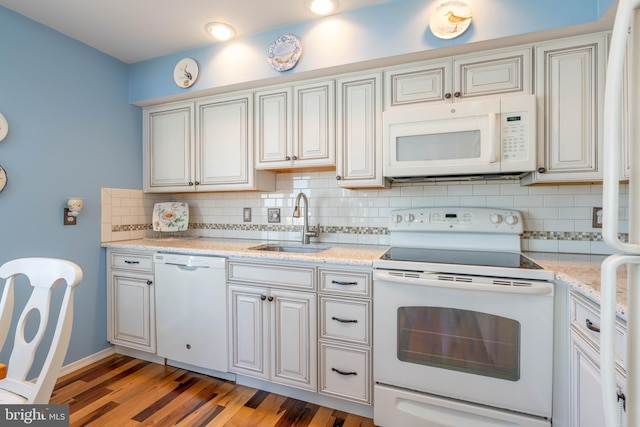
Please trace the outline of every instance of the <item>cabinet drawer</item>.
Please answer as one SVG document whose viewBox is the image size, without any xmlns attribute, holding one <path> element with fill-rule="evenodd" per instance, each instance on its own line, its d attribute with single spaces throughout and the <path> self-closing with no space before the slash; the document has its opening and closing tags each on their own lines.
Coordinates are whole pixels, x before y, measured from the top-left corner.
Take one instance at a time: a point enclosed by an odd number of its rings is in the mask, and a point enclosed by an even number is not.
<svg viewBox="0 0 640 427">
<path fill-rule="evenodd" d="M 115 269 L 122 269 L 141 272 L 153 272 L 153 253 L 138 253 L 116 252 L 111 252 L 111 267 Z"/>
<path fill-rule="evenodd" d="M 320 269 L 320 292 L 330 292 L 334 294 L 339 294 L 357 296 L 370 296 L 371 272 L 361 271 L 363 272 L 343 270 L 330 270 Z"/>
<path fill-rule="evenodd" d="M 600 333 L 596 331 L 600 328 L 601 322 L 599 305 L 577 294 L 572 293 L 571 298 L 571 325 L 575 330 L 579 331 L 584 338 L 593 345 L 596 349 L 600 349 Z M 623 321 L 619 317 L 616 321 L 615 346 L 615 353 L 616 361 L 622 369 L 626 369 L 626 327 Z"/>
<path fill-rule="evenodd" d="M 262 286 L 274 286 L 304 289 L 315 290 L 315 268 L 311 267 L 250 263 L 232 262 L 228 262 L 228 280 L 235 282 L 258 284 Z"/>
<path fill-rule="evenodd" d="M 320 393 L 331 396 L 355 401 L 360 403 L 371 404 L 371 365 L 370 350 L 361 348 L 336 346 L 328 343 L 320 342 L 320 351 L 321 368 L 320 375 Z"/>
<path fill-rule="evenodd" d="M 370 304 L 370 300 L 351 300 L 320 297 L 320 338 L 343 340 L 359 344 L 370 345 L 371 326 Z"/>
</svg>

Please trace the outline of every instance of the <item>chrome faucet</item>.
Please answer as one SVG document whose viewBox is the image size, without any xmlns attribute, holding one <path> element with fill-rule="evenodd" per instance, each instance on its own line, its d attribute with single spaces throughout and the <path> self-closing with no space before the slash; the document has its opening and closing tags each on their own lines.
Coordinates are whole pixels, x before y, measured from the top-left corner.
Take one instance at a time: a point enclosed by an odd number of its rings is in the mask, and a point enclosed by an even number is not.
<svg viewBox="0 0 640 427">
<path fill-rule="evenodd" d="M 300 202 L 302 198 L 304 200 L 305 208 L 305 213 L 302 234 L 302 244 L 310 244 L 310 237 L 319 237 L 320 226 L 318 223 L 316 230 L 310 230 L 308 225 L 309 221 L 309 204 L 307 196 L 302 192 L 298 194 L 296 200 L 293 215 L 294 218 L 300 218 L 301 214 L 300 209 Z"/>
</svg>

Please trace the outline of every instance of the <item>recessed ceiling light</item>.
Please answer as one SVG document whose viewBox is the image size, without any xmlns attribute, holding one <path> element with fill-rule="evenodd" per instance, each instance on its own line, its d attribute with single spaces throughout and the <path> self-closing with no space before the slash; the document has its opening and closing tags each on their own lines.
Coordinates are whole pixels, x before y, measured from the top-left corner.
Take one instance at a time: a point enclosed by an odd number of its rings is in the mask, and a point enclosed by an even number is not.
<svg viewBox="0 0 640 427">
<path fill-rule="evenodd" d="M 333 12 L 338 8 L 339 4 L 338 0 L 306 0 L 305 5 L 310 11 L 316 14 L 321 15 L 327 15 Z"/>
<path fill-rule="evenodd" d="M 206 32 L 216 39 L 222 41 L 229 40 L 234 36 L 236 32 L 234 28 L 227 24 L 219 22 L 209 22 L 205 27 Z"/>
</svg>

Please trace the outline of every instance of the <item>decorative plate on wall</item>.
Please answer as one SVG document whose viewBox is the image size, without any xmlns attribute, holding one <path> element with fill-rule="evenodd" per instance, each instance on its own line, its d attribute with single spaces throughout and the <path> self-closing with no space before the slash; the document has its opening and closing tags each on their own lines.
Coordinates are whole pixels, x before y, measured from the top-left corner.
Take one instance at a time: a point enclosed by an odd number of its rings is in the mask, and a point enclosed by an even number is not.
<svg viewBox="0 0 640 427">
<path fill-rule="evenodd" d="M 7 178 L 6 171 L 0 165 L 0 193 L 5 187 L 7 182 Z"/>
<path fill-rule="evenodd" d="M 430 20 L 430 29 L 435 36 L 442 39 L 452 39 L 461 35 L 467 30 L 471 22 L 472 17 L 471 8 L 465 2 L 456 0 L 454 1 L 446 1 L 436 8 Z"/>
<path fill-rule="evenodd" d="M 179 202 L 165 202 L 161 203 L 155 203 L 152 216 L 152 222 L 153 230 L 163 232 L 171 232 L 187 230 L 189 221 L 189 208 L 187 203 Z"/>
<path fill-rule="evenodd" d="M 296 65 L 302 52 L 302 48 L 299 40 L 294 35 L 289 34 L 279 36 L 270 46 L 268 52 L 268 61 L 274 69 L 281 72 L 291 69 Z"/>
<path fill-rule="evenodd" d="M 8 132 L 8 123 L 5 117 L 1 112 L 0 114 L 0 141 L 1 141 L 7 136 Z"/>
<path fill-rule="evenodd" d="M 174 80 L 177 85 L 182 88 L 188 88 L 194 84 L 198 76 L 198 66 L 194 59 L 188 58 L 184 58 L 177 63 L 174 69 Z"/>
</svg>

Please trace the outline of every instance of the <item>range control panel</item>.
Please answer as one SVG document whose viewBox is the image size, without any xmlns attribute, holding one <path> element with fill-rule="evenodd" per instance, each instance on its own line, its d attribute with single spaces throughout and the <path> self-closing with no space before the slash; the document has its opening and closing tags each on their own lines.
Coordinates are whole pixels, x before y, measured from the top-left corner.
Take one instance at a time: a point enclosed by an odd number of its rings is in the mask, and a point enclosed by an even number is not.
<svg viewBox="0 0 640 427">
<path fill-rule="evenodd" d="M 454 231 L 467 232 L 490 233 L 521 234 L 523 230 L 523 224 L 521 212 L 514 210 L 507 210 L 496 208 L 448 207 L 435 207 L 433 208 L 412 208 L 396 210 L 391 213 L 389 227 L 389 231 Z"/>
</svg>

